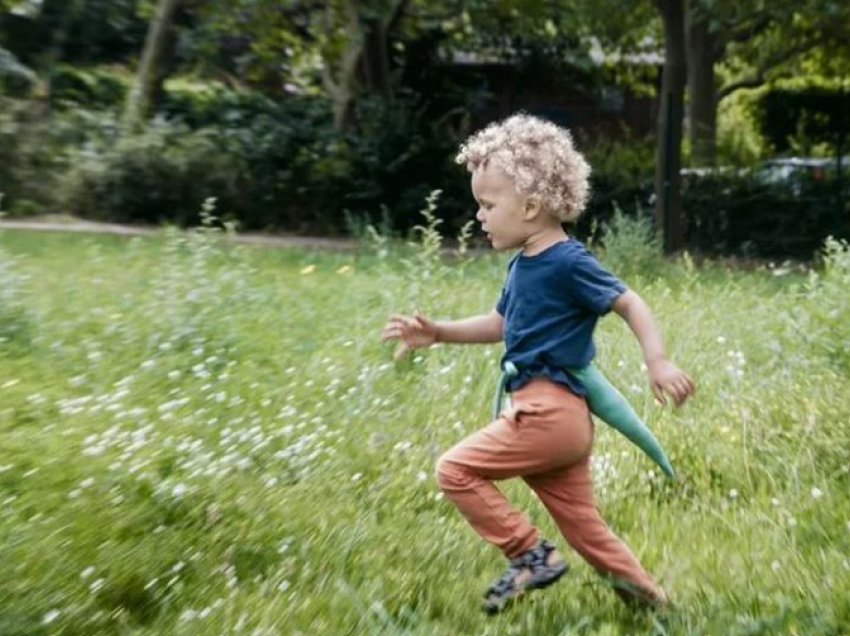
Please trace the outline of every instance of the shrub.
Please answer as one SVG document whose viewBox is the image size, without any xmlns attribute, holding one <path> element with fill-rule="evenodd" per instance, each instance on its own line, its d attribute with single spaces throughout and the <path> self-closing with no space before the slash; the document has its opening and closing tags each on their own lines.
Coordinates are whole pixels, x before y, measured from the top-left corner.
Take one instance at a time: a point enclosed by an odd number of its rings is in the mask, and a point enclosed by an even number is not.
<svg viewBox="0 0 850 636">
<path fill-rule="evenodd" d="M 57 187 L 61 176 L 69 165 L 69 149 L 79 147 L 96 140 L 114 136 L 117 125 L 115 118 L 109 112 L 70 108 L 47 118 L 43 111 L 45 105 L 41 103 L 0 98 L 0 183 L 11 215 L 49 211 L 57 199 Z"/>
<path fill-rule="evenodd" d="M 843 206 L 836 201 L 838 184 L 835 179 L 817 181 L 807 177 L 784 183 L 765 184 L 760 182 L 751 174 L 718 174 L 686 178 L 683 183 L 683 203 L 686 227 L 686 242 L 690 247 L 709 253 L 721 253 L 765 257 L 793 257 L 808 259 L 814 254 L 827 236 L 840 230 Z"/>
<path fill-rule="evenodd" d="M 72 168 L 63 181 L 62 200 L 66 210 L 79 215 L 121 222 L 136 221 L 159 223 L 170 221 L 183 225 L 197 222 L 199 205 L 210 196 L 218 196 L 230 203 L 236 198 L 236 177 L 238 169 L 232 156 L 222 151 L 213 130 L 191 131 L 184 126 L 172 124 L 160 119 L 152 122 L 142 134 L 118 139 L 113 146 L 111 141 L 101 145 L 91 144 L 74 153 Z"/>
<path fill-rule="evenodd" d="M 37 78 L 34 72 L 29 68 L 21 63 L 14 54 L 0 46 L 0 95 L 4 92 L 14 95 L 24 95 L 30 91 L 36 82 Z"/>
<path fill-rule="evenodd" d="M 627 278 L 634 276 L 654 278 L 661 274 L 663 265 L 663 255 L 660 240 L 655 234 L 653 220 L 650 214 L 646 213 L 643 208 L 638 207 L 638 213 L 633 216 L 626 215 L 615 203 L 615 212 L 610 221 L 604 225 L 601 235 L 601 241 L 604 251 L 603 259 L 606 265 L 619 276 Z"/>
<path fill-rule="evenodd" d="M 130 78 L 122 76 L 108 70 L 96 68 L 83 68 L 64 65 L 59 67 L 52 80 L 51 93 L 51 99 L 55 102 L 61 104 L 71 103 L 80 106 L 84 106 L 90 109 L 121 108 L 129 88 Z"/>
<path fill-rule="evenodd" d="M 577 233 L 597 239 L 602 237 L 597 233 L 609 223 L 618 211 L 621 215 L 634 216 L 650 201 L 653 189 L 654 145 L 651 139 L 638 140 L 628 139 L 623 140 L 603 139 L 583 144 L 587 159 L 591 166 L 591 197 L 586 211 L 578 223 Z"/>
</svg>

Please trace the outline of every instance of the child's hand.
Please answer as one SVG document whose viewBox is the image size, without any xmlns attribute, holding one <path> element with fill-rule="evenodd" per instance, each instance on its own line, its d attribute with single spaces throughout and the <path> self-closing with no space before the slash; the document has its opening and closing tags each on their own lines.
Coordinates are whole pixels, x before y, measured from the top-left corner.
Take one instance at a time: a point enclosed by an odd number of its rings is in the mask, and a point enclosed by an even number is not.
<svg viewBox="0 0 850 636">
<path fill-rule="evenodd" d="M 660 404 L 664 405 L 668 402 L 665 393 L 672 397 L 677 407 L 684 403 L 686 399 L 695 394 L 695 386 L 692 379 L 669 360 L 665 358 L 648 363 L 647 370 L 651 387 L 656 398 Z"/>
<path fill-rule="evenodd" d="M 394 354 L 394 359 L 397 360 L 404 356 L 408 350 L 429 346 L 435 343 L 437 338 L 437 325 L 417 312 L 413 317 L 398 315 L 391 316 L 383 331 L 382 340 L 397 339 L 401 340 Z"/>
</svg>

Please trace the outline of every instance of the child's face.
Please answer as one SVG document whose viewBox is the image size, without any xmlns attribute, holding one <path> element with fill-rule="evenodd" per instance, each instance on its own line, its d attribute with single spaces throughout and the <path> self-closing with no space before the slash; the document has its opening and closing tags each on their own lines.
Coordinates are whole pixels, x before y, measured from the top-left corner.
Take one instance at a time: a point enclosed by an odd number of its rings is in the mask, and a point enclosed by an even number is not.
<svg viewBox="0 0 850 636">
<path fill-rule="evenodd" d="M 471 180 L 473 195 L 479 205 L 476 216 L 492 245 L 495 250 L 500 251 L 522 247 L 529 236 L 531 229 L 523 216 L 526 205 L 526 197 L 517 192 L 513 181 L 499 166 L 489 163 L 473 172 Z"/>
</svg>

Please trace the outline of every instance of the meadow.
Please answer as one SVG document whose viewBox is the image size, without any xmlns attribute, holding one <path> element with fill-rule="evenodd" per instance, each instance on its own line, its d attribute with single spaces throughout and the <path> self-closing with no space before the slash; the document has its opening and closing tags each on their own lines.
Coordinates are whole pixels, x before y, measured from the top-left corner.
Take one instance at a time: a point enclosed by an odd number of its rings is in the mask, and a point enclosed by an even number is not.
<svg viewBox="0 0 850 636">
<path fill-rule="evenodd" d="M 698 381 L 698 396 L 680 410 L 656 407 L 643 374 L 639 346 L 616 315 L 603 319 L 597 332 L 598 364 L 646 418 L 671 457 L 679 479 L 668 480 L 618 434 L 598 424 L 593 473 L 602 514 L 676 600 L 674 609 L 660 614 L 633 614 L 565 544 L 533 495 L 520 482 L 505 482 L 504 489 L 561 548 L 574 567 L 561 583 L 494 618 L 479 612 L 480 595 L 505 566 L 500 554 L 477 537 L 436 487 L 433 464 L 442 452 L 487 421 L 502 348 L 497 345 L 437 346 L 393 363 L 393 345 L 379 341 L 388 314 L 418 309 L 435 318 L 459 317 L 489 311 L 498 297 L 508 255 L 485 254 L 441 256 L 439 241 L 426 230 L 415 245 L 397 246 L 375 234 L 353 253 L 247 248 L 225 243 L 209 229 L 134 239 L 4 231 L 0 240 L 0 636 L 342 636 L 351 635 L 542 636 L 652 634 L 715 636 L 850 635 L 850 250 L 835 241 L 817 266 L 732 267 L 727 263 L 649 257 L 636 245 L 614 241 L 602 258 L 650 303 L 662 328 L 669 355 Z"/>
</svg>

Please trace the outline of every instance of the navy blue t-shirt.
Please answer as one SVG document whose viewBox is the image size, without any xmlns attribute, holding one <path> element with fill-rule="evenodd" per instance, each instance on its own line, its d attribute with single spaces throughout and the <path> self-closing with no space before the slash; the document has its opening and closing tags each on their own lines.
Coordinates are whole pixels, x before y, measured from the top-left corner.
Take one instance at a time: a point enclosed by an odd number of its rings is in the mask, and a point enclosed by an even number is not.
<svg viewBox="0 0 850 636">
<path fill-rule="evenodd" d="M 596 353 L 592 338 L 597 319 L 609 311 L 613 301 L 628 289 L 621 281 L 603 268 L 581 242 L 571 238 L 549 247 L 539 254 L 528 256 L 519 253 L 511 259 L 506 280 L 496 309 L 504 318 L 504 338 L 506 350 L 501 362 L 512 361 L 520 372 L 508 385 L 508 390 L 513 391 L 532 378 L 542 376 L 570 387 L 576 394 L 585 395 L 585 390 L 579 381 L 565 371 L 565 367 L 581 367 L 590 363 Z"/>
</svg>

